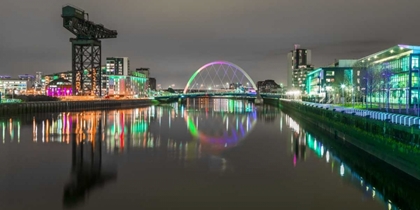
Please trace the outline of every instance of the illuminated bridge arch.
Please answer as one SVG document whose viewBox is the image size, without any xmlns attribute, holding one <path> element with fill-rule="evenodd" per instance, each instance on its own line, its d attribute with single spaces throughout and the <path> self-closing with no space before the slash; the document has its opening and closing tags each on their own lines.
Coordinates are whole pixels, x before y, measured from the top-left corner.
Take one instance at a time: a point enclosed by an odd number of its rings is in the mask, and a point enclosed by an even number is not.
<svg viewBox="0 0 420 210">
<path fill-rule="evenodd" d="M 254 82 L 250 76 L 241 68 L 235 64 L 225 61 L 214 61 L 203 66 L 199 69 L 192 75 L 184 89 L 183 93 L 185 94 L 192 90 L 207 91 L 207 90 L 218 91 L 233 89 L 237 89 L 238 86 L 243 87 L 253 88 L 254 90 L 258 90 Z"/>
</svg>

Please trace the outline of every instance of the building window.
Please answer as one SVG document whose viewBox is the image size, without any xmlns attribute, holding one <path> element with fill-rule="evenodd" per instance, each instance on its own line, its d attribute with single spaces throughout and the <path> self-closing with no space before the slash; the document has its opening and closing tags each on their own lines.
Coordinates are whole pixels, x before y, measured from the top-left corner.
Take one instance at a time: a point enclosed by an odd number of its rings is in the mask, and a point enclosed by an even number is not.
<svg viewBox="0 0 420 210">
<path fill-rule="evenodd" d="M 404 57 L 403 59 L 402 57 L 401 63 L 402 67 L 402 71 L 408 71 L 409 69 L 409 57 Z"/>
<path fill-rule="evenodd" d="M 326 76 L 334 76 L 335 72 L 333 71 L 326 71 Z"/>
<path fill-rule="evenodd" d="M 413 56 L 412 59 L 412 67 L 411 65 L 412 69 L 413 70 L 419 70 L 419 56 Z"/>
</svg>

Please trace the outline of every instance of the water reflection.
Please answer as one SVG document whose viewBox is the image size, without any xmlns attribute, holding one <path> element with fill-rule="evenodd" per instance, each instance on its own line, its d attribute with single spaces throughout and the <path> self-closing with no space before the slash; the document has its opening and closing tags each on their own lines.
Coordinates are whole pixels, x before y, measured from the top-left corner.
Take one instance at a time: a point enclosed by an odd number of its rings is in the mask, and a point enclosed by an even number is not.
<svg viewBox="0 0 420 210">
<path fill-rule="evenodd" d="M 192 160 L 210 155 L 217 155 L 224 150 L 237 145 L 253 128 L 257 121 L 256 109 L 250 102 L 225 99 L 199 99 L 197 100 L 188 100 L 186 105 L 180 105 L 176 104 L 126 110 L 100 111 L 92 111 L 73 113 L 66 112 L 55 114 L 40 115 L 31 119 L 32 127 L 32 141 L 36 143 L 62 143 L 66 144 L 86 142 L 92 143 L 96 141 L 95 138 L 99 138 L 104 146 L 104 151 L 109 154 L 128 152 L 132 149 L 165 148 L 169 156 L 174 156 L 173 158 L 185 160 Z M 11 119 L 0 120 L 3 143 L 20 142 L 21 123 L 22 119 Z M 98 125 L 99 121 L 103 124 L 99 130 Z M 185 129 L 189 132 L 178 132 Z M 29 119 L 23 119 L 27 124 Z"/>
<path fill-rule="evenodd" d="M 73 113 L 66 112 L 39 116 L 31 118 L 32 128 L 32 141 L 38 143 L 61 143 L 70 144 L 73 139 L 77 142 L 85 141 L 94 142 L 95 134 L 100 134 L 100 138 L 104 143 L 106 153 L 123 153 L 128 151 L 132 148 L 151 148 L 165 146 L 172 149 L 178 143 L 210 144 L 219 149 L 234 146 L 250 132 L 257 122 L 257 116 L 255 108 L 250 102 L 224 99 L 215 100 L 201 99 L 188 101 L 187 106 L 175 104 L 171 105 L 124 110 L 102 111 L 92 111 Z M 21 123 L 22 119 L 10 119 L 0 119 L 3 143 L 20 142 Z M 188 129 L 190 136 L 180 132 L 176 132 L 180 129 Z M 98 130 L 98 122 L 103 122 L 103 128 Z"/>
<path fill-rule="evenodd" d="M 207 151 L 212 154 L 217 154 L 226 149 L 237 145 L 240 140 L 244 139 L 249 132 L 253 129 L 257 121 L 257 116 L 256 111 L 251 103 L 247 103 L 243 101 L 223 100 L 217 100 L 213 101 L 204 99 L 200 100 L 196 100 L 188 101 L 187 104 L 188 109 L 181 108 L 183 112 L 183 117 L 189 131 L 193 138 L 199 140 L 203 150 Z M 203 111 L 205 114 L 203 117 Z"/>
<path fill-rule="evenodd" d="M 311 154 L 315 154 L 317 158 L 325 160 L 325 164 L 330 165 L 331 172 L 338 175 L 347 182 L 352 184 L 364 193 L 365 198 L 369 198 L 377 200 L 385 204 L 389 210 L 408 209 L 419 209 L 419 203 L 416 197 L 419 194 L 409 186 L 402 183 L 395 182 L 395 178 L 389 172 L 384 174 L 376 172 L 375 166 L 368 163 L 350 151 L 346 151 L 347 148 L 340 150 L 340 145 L 335 146 L 325 145 L 324 142 L 327 143 L 323 138 L 318 138 L 306 131 L 293 119 L 289 116 L 283 114 L 279 121 L 284 121 L 291 131 L 290 144 L 290 149 L 293 156 L 292 160 L 295 167 L 299 167 L 298 160 L 303 161 Z M 308 153 L 308 148 L 312 153 Z"/>
<path fill-rule="evenodd" d="M 72 164 L 70 181 L 64 186 L 63 201 L 64 205 L 68 207 L 72 207 L 82 202 L 93 189 L 97 187 L 102 187 L 107 183 L 116 179 L 117 172 L 115 167 L 113 170 L 103 170 L 102 161 L 102 119 L 93 121 L 90 129 L 85 129 L 87 128 L 78 126 L 78 123 L 84 123 L 79 121 L 73 121 L 72 128 L 73 128 L 72 133 L 76 140 L 72 141 Z M 90 116 L 96 120 L 97 116 Z"/>
<path fill-rule="evenodd" d="M 113 197 L 130 192 L 126 189 L 128 185 L 134 185 L 131 196 L 137 197 L 139 191 L 143 192 L 142 203 L 149 200 L 148 189 L 164 197 L 165 192 L 172 187 L 173 192 L 179 192 L 179 189 L 189 189 L 188 193 L 178 195 L 196 195 L 196 183 L 201 183 L 204 190 L 200 192 L 211 196 L 227 192 L 223 199 L 235 194 L 245 195 L 254 192 L 276 200 L 282 198 L 291 199 L 312 200 L 303 195 L 302 190 L 311 191 L 305 187 L 305 181 L 312 178 L 319 181 L 321 185 L 331 183 L 311 174 L 300 174 L 289 181 L 299 169 L 314 170 L 310 165 L 314 159 L 320 160 L 328 168 L 319 168 L 315 170 L 333 173 L 360 190 L 365 198 L 380 200 L 393 209 L 401 208 L 408 209 L 420 206 L 415 198 L 419 195 L 410 185 L 400 181 L 396 175 L 379 169 L 358 155 L 319 134 L 283 113 L 278 108 L 270 106 L 254 106 L 251 102 L 222 99 L 213 100 L 205 99 L 187 100 L 186 104 L 175 104 L 124 110 L 94 111 L 70 113 L 66 112 L 29 117 L 0 119 L 0 130 L 4 151 L 14 151 L 5 157 L 11 159 L 33 152 L 34 156 L 42 154 L 49 158 L 55 158 L 51 151 L 69 151 L 62 156 L 71 157 L 64 162 L 56 161 L 61 165 L 67 165 L 72 167 L 65 170 L 65 181 L 55 193 L 59 193 L 65 206 L 74 206 L 82 203 L 91 193 L 97 193 L 100 198 L 107 193 L 101 194 L 94 190 L 103 187 L 114 192 Z M 117 174 L 120 179 L 117 184 L 125 183 L 125 187 L 118 188 L 110 184 L 117 180 Z M 27 166 L 25 162 L 19 163 L 19 167 L 35 168 L 39 162 Z M 167 173 L 176 178 L 181 182 L 173 182 L 166 178 Z M 216 185 L 214 188 L 208 187 L 208 181 L 211 177 Z M 23 148 L 25 144 L 31 150 L 12 150 L 18 148 Z M 142 178 L 147 181 L 137 184 L 137 180 Z M 109 162 L 118 161 L 118 174 L 116 165 Z M 8 179 L 1 179 L 5 184 Z M 266 189 L 273 185 L 271 191 Z M 165 197 L 170 200 L 173 195 Z M 262 186 L 255 190 L 254 186 Z"/>
<path fill-rule="evenodd" d="M 10 118 L 8 119 L 4 119 L 0 120 L 1 133 L 2 141 L 3 144 L 7 142 L 8 141 L 13 142 L 17 141 L 16 142 L 20 143 L 21 122 L 21 121 L 22 120 Z"/>
<path fill-rule="evenodd" d="M 257 121 L 256 108 L 249 101 L 237 101 L 225 99 L 211 100 L 205 99 L 188 100 L 186 105 L 177 104 L 122 110 L 74 112 L 67 112 L 38 115 L 29 119 L 24 117 L 16 118 L 0 119 L 3 144 L 21 143 L 21 124 L 31 125 L 31 137 L 25 137 L 22 143 L 31 144 L 66 144 L 72 147 L 71 153 L 72 157 L 70 178 L 64 186 L 63 195 L 63 205 L 70 207 L 82 203 L 94 189 L 116 180 L 117 171 L 115 166 L 105 170 L 103 166 L 103 154 L 112 155 L 128 153 L 133 150 L 151 152 L 159 155 L 153 156 L 164 161 L 176 160 L 178 164 L 188 168 L 189 164 L 204 166 L 211 172 L 222 172 L 226 170 L 228 164 L 226 160 L 218 155 L 223 151 L 240 143 L 254 127 Z"/>
</svg>

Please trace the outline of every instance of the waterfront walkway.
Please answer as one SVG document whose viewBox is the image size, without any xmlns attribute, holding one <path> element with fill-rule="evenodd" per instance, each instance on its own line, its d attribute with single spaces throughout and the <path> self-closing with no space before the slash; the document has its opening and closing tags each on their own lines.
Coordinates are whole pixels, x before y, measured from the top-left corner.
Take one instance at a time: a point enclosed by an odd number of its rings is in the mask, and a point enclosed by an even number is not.
<svg viewBox="0 0 420 210">
<path fill-rule="evenodd" d="M 366 110 L 349 107 L 345 107 L 335 104 L 325 104 L 309 102 L 301 101 L 295 101 L 297 102 L 308 106 L 317 107 L 324 109 L 326 109 L 344 113 L 351 115 L 352 114 L 359 116 L 365 117 L 369 116 L 369 118 L 382 121 L 389 120 L 390 124 L 391 123 L 407 126 L 418 125 L 416 126 L 420 128 L 420 117 L 401 114 L 394 113 L 390 113 L 378 111 Z"/>
</svg>

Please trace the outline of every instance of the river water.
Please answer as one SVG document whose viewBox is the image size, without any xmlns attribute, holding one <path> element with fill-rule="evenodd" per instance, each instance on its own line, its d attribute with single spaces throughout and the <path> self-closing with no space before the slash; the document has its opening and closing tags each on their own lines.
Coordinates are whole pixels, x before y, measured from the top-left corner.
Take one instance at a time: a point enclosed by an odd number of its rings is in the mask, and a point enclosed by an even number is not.
<svg viewBox="0 0 420 210">
<path fill-rule="evenodd" d="M 268 105 L 256 106 L 247 101 L 223 99 L 195 99 L 181 105 L 176 104 L 121 110 L 94 111 L 70 113 L 56 113 L 0 119 L 0 209 L 200 209 L 414 209 L 418 209 L 418 184 L 388 166 L 384 166 L 350 147 L 346 146 L 314 129 L 308 128 L 279 109 Z"/>
</svg>

